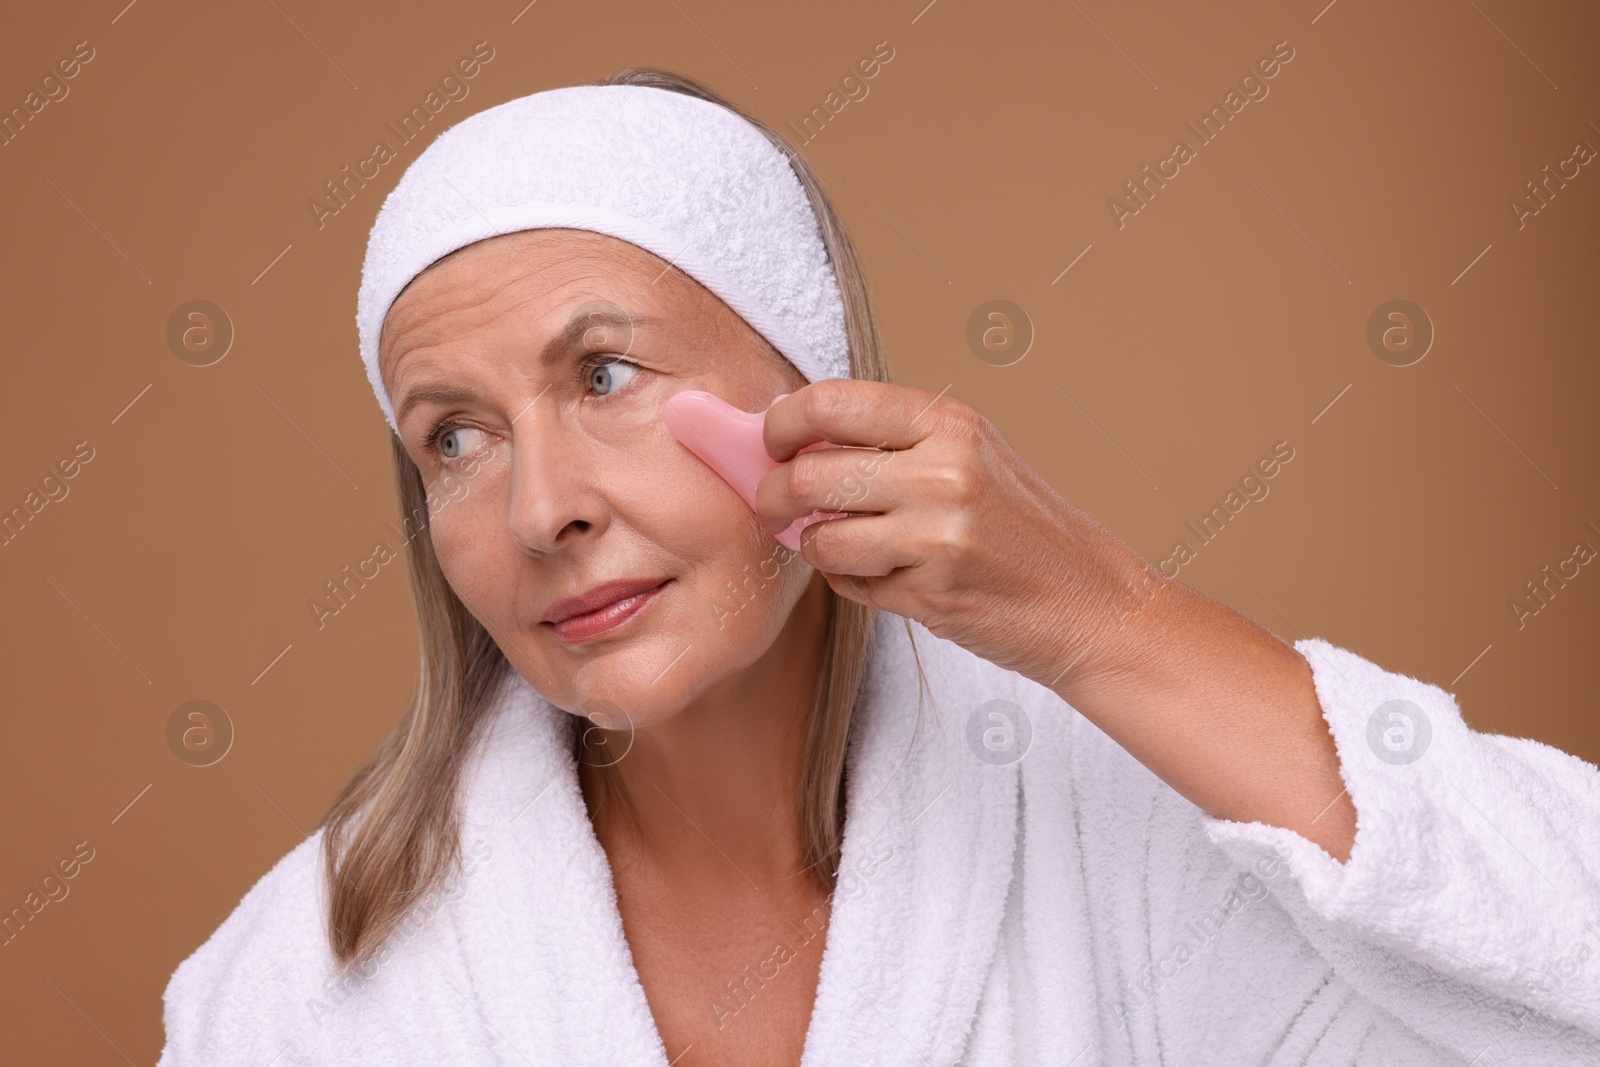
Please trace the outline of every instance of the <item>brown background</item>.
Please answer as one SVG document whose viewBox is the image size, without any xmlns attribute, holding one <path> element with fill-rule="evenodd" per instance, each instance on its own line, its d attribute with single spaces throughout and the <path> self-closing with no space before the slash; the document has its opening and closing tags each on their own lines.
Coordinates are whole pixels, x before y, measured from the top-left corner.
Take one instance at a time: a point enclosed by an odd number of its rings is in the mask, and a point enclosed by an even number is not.
<svg viewBox="0 0 1600 1067">
<path fill-rule="evenodd" d="M 881 40 L 895 55 L 803 150 L 824 178 L 865 258 L 897 380 L 971 401 L 1062 491 L 1155 560 L 1281 439 L 1296 456 L 1180 576 L 1290 638 L 1314 634 L 1457 693 L 1474 728 L 1535 738 L 1598 761 L 1600 567 L 1589 565 L 1520 630 L 1509 601 L 1582 540 L 1600 550 L 1595 404 L 1600 161 L 1588 165 L 1520 230 L 1507 201 L 1582 141 L 1599 148 L 1594 8 L 1456 2 L 1187 5 L 834 3 L 772 7 L 704 0 L 408 4 L 110 2 L 13 11 L 0 47 L 0 108 L 11 109 L 82 39 L 96 56 L 0 155 L 7 377 L 0 506 L 9 511 L 81 440 L 95 456 L 0 555 L 6 664 L 0 907 L 18 906 L 57 860 L 86 839 L 96 856 L 0 955 L 7 1052 L 19 1062 L 150 1063 L 161 1046 L 160 994 L 169 975 L 276 860 L 298 842 L 408 697 L 415 672 L 414 622 L 402 563 L 389 566 L 319 633 L 307 601 L 384 539 L 396 510 L 383 419 L 361 371 L 353 315 L 365 237 L 384 194 L 437 131 L 491 104 L 642 63 L 694 75 L 775 125 L 800 121 Z M 1269 88 L 1119 231 L 1106 203 L 1175 142 L 1282 39 L 1296 50 Z M 480 40 L 496 51 L 469 89 L 320 230 L 307 203 L 347 164 L 353 165 Z M 1425 308 L 1438 334 L 1424 360 L 1395 368 L 1367 347 L 1368 316 L 1396 297 Z M 217 703 L 237 731 L 225 759 L 201 769 L 176 758 L 165 733 L 174 709 L 195 698 Z M 1003 368 L 978 359 L 965 340 L 970 315 L 991 298 L 1020 305 L 1036 334 L 1026 358 Z M 167 319 L 193 298 L 220 304 L 237 334 L 220 363 L 191 367 L 168 348 Z"/>
</svg>

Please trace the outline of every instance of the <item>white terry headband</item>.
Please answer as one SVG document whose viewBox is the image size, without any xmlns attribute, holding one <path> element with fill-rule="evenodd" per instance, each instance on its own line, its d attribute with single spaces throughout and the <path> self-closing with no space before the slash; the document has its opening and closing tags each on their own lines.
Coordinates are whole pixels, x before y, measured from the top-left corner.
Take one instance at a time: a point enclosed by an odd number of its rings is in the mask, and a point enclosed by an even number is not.
<svg viewBox="0 0 1600 1067">
<path fill-rule="evenodd" d="M 675 91 L 630 85 L 580 85 L 534 93 L 474 114 L 444 132 L 410 165 L 384 202 L 370 232 L 358 298 L 357 327 L 368 378 L 391 427 L 398 432 L 393 408 L 378 371 L 377 354 L 381 325 L 393 301 L 412 279 L 444 255 L 490 236 L 537 228 L 572 227 L 607 234 L 640 246 L 673 263 L 714 293 L 811 380 L 850 377 L 848 343 L 838 282 L 808 196 L 785 156 L 759 129 L 723 106 Z"/>
</svg>

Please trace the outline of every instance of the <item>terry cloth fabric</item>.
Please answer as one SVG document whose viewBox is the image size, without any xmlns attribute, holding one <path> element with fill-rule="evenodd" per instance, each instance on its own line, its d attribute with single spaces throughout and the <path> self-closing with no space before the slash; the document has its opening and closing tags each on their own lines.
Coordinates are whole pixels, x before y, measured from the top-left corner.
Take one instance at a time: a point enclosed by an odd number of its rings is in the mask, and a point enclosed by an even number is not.
<svg viewBox="0 0 1600 1067">
<path fill-rule="evenodd" d="M 901 618 L 882 614 L 851 744 L 843 855 L 801 1067 L 1240 1065 L 1548 1067 L 1600 1063 L 1600 769 L 1542 743 L 1468 729 L 1451 694 L 1314 638 L 1301 640 L 1360 824 L 1348 865 L 1288 829 L 1209 818 L 1054 694 L 912 624 L 933 697 L 916 732 L 918 679 Z M 512 673 L 468 771 L 463 874 L 420 910 L 363 978 L 333 982 L 323 914 L 319 830 L 287 854 L 173 975 L 164 995 L 167 1043 L 159 1065 L 547 1064 L 663 1067 L 684 1050 L 663 1048 L 626 942 L 607 859 L 586 815 L 570 745 L 574 721 Z M 1026 714 L 1032 739 L 1021 761 L 997 764 L 978 757 L 968 730 L 986 726 L 1000 699 Z M 1374 712 L 1408 700 L 1413 760 L 1370 733 Z M 707 989 L 707 1022 L 737 1007 L 728 990 Z M 741 976 L 745 996 L 759 996 L 760 975 Z"/>
<path fill-rule="evenodd" d="M 413 162 L 384 202 L 370 232 L 358 297 L 357 326 L 366 374 L 392 428 L 396 417 L 378 371 L 377 354 L 382 322 L 394 300 L 414 277 L 446 254 L 491 236 L 535 228 L 571 227 L 607 234 L 654 252 L 700 282 L 767 339 L 811 381 L 851 375 L 839 285 L 808 197 L 786 156 L 756 127 L 723 106 L 670 90 L 616 85 L 566 87 L 531 94 L 477 113 L 446 130 Z"/>
</svg>

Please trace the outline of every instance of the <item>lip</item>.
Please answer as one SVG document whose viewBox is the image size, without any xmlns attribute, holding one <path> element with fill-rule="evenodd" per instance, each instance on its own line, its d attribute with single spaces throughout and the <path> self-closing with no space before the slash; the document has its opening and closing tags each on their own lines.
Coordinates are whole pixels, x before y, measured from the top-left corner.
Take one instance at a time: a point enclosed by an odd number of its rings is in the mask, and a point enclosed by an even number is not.
<svg viewBox="0 0 1600 1067">
<path fill-rule="evenodd" d="M 571 642 L 591 639 L 614 631 L 640 613 L 660 596 L 672 579 L 621 579 L 601 584 L 579 597 L 561 600 L 551 606 L 542 622 L 551 626 L 562 640 Z"/>
</svg>

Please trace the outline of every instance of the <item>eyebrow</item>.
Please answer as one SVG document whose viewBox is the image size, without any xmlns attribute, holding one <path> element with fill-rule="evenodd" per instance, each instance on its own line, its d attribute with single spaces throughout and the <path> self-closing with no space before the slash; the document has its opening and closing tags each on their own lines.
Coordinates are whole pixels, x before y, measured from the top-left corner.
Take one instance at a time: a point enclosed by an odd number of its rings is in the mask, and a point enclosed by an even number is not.
<svg viewBox="0 0 1600 1067">
<path fill-rule="evenodd" d="M 585 340 L 590 331 L 598 327 L 610 327 L 619 329 L 652 328 L 662 325 L 660 320 L 652 316 L 627 313 L 620 310 L 578 311 L 539 351 L 539 363 L 546 370 L 573 353 L 588 347 Z M 476 393 L 459 386 L 441 383 L 421 385 L 407 394 L 397 412 L 396 421 L 401 421 L 412 408 L 424 402 L 444 404 L 462 403 L 475 399 Z"/>
</svg>

